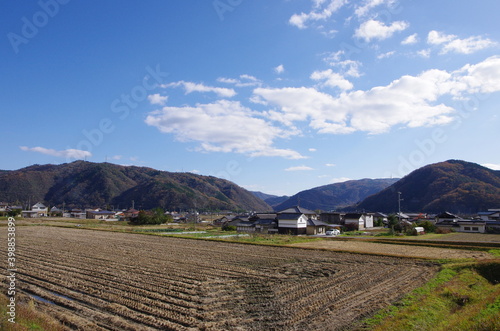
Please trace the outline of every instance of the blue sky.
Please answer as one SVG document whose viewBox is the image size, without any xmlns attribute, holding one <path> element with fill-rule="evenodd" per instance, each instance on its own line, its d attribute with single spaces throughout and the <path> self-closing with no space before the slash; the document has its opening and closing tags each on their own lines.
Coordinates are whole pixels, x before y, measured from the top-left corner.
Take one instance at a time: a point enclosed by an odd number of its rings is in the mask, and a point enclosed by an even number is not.
<svg viewBox="0 0 500 331">
<path fill-rule="evenodd" d="M 0 169 L 12 170 L 35 164 L 58 164 L 83 159 L 90 161 L 152 167 L 160 170 L 189 172 L 226 178 L 248 189 L 278 195 L 291 195 L 305 189 L 349 179 L 401 177 L 424 165 L 449 159 L 460 159 L 500 169 L 499 139 L 500 69 L 500 2 L 493 0 L 471 1 L 323 0 L 97 1 L 41 0 L 29 2 L 9 1 L 2 4 L 0 27 L 3 36 L 0 47 L 0 107 L 3 125 L 0 131 L 3 153 Z"/>
</svg>

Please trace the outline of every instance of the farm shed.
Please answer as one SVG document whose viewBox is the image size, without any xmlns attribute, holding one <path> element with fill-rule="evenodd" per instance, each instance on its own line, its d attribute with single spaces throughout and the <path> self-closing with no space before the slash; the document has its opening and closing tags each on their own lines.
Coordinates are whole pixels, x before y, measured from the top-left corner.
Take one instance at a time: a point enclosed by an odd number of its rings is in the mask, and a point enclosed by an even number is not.
<svg viewBox="0 0 500 331">
<path fill-rule="evenodd" d="M 465 221 L 460 221 L 458 222 L 459 228 L 458 232 L 464 232 L 481 233 L 485 233 L 486 231 L 486 222 L 484 221 L 468 220 L 463 220 Z"/>
<path fill-rule="evenodd" d="M 307 224 L 307 234 L 310 235 L 325 234 L 327 228 L 332 228 L 333 226 L 331 225 L 318 220 L 308 219 Z"/>
<path fill-rule="evenodd" d="M 344 217 L 344 222 L 346 226 L 352 224 L 353 227 L 358 230 L 362 230 L 368 228 L 372 228 L 373 226 L 373 214 L 367 213 L 347 213 Z"/>
</svg>

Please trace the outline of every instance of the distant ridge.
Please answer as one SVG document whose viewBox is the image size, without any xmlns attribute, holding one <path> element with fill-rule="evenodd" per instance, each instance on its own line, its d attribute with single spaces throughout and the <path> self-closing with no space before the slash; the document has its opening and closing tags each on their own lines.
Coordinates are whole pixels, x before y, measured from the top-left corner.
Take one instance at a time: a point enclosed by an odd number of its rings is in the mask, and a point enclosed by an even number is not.
<svg viewBox="0 0 500 331">
<path fill-rule="evenodd" d="M 251 191 L 252 194 L 257 197 L 261 199 L 273 208 L 278 205 L 290 198 L 289 196 L 280 196 L 272 195 L 264 193 L 257 191 Z"/>
<path fill-rule="evenodd" d="M 136 209 L 149 209 L 160 207 L 169 210 L 189 209 L 208 210 L 233 210 L 270 211 L 271 207 L 248 191 L 229 181 L 211 176 L 203 176 L 190 173 L 176 173 L 156 170 L 151 168 L 131 166 L 122 166 L 109 163 L 95 163 L 84 161 L 76 161 L 59 165 L 34 165 L 22 169 L 9 171 L 0 171 L 0 201 L 17 202 L 25 206 L 29 201 L 33 204 L 40 200 L 51 206 L 56 205 L 60 206 L 64 203 L 67 208 L 74 207 L 110 207 L 123 209 L 131 207 L 133 200 Z"/>
<path fill-rule="evenodd" d="M 399 180 L 397 179 L 385 179 L 369 179 L 351 180 L 344 182 L 325 185 L 302 191 L 294 195 L 285 201 L 272 207 L 276 210 L 283 210 L 297 205 L 312 210 L 318 210 L 327 211 L 341 208 L 355 204 L 361 201 L 370 195 L 377 193 Z"/>
<path fill-rule="evenodd" d="M 401 204 L 402 210 L 408 212 L 421 212 L 438 213 L 444 211 L 464 214 L 473 213 L 490 208 L 500 208 L 500 171 L 495 171 L 477 164 L 459 160 L 450 160 L 429 165 L 416 170 L 382 191 L 367 198 L 360 203 L 352 207 L 353 209 L 385 212 L 389 213 L 398 211 L 397 192 L 401 192 L 403 200 Z"/>
</svg>

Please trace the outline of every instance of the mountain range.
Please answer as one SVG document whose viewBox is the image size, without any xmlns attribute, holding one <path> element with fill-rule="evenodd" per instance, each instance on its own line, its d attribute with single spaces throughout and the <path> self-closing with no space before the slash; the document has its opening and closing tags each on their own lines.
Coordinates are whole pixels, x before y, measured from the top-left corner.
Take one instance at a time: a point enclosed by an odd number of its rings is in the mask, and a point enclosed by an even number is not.
<svg viewBox="0 0 500 331">
<path fill-rule="evenodd" d="M 376 211 L 390 213 L 398 211 L 398 198 L 402 197 L 401 208 L 402 212 L 424 212 L 435 213 L 445 211 L 456 213 L 472 213 L 493 208 L 500 208 L 500 172 L 469 162 L 458 160 L 450 160 L 428 165 L 414 171 L 401 179 L 368 179 L 354 180 L 321 186 L 302 191 L 292 196 L 275 196 L 259 192 L 250 192 L 234 183 L 220 178 L 189 173 L 178 173 L 156 170 L 151 168 L 79 161 L 57 165 L 35 165 L 17 170 L 0 170 L 0 201 L 15 202 L 24 205 L 41 201 L 51 206 L 64 204 L 68 207 L 112 207 L 116 209 L 130 208 L 133 204 L 137 209 L 149 209 L 160 207 L 169 210 L 215 210 L 278 211 L 297 205 L 311 210 Z"/>
<path fill-rule="evenodd" d="M 401 211 L 406 212 L 420 212 L 437 213 L 445 211 L 461 214 L 468 214 L 495 208 L 500 208 L 500 171 L 492 170 L 477 164 L 459 160 L 450 160 L 429 165 L 416 170 L 380 192 L 368 197 L 350 209 L 389 212 L 398 211 L 398 192 L 401 192 Z"/>
<path fill-rule="evenodd" d="M 354 205 L 360 202 L 367 197 L 371 195 L 379 192 L 397 181 L 397 179 L 362 179 L 360 180 L 352 180 L 344 182 L 325 185 L 302 191 L 290 197 L 281 197 L 267 196 L 260 193 L 260 197 L 277 211 L 300 205 L 302 207 L 313 210 L 318 210 L 329 211 Z"/>
<path fill-rule="evenodd" d="M 112 206 L 117 209 L 130 208 L 133 204 L 136 209 L 149 209 L 161 207 L 167 210 L 186 210 L 190 209 L 205 210 L 252 210 L 267 211 L 272 209 L 269 205 L 249 192 L 232 182 L 211 176 L 203 176 L 190 173 L 176 173 L 161 171 L 146 167 L 124 166 L 107 163 L 95 163 L 83 161 L 77 161 L 58 165 L 34 165 L 19 170 L 5 171 L 0 171 L 0 201 L 17 202 L 24 205 L 41 201 L 51 206 L 56 205 L 60 206 L 64 203 L 66 207 L 101 207 Z"/>
</svg>

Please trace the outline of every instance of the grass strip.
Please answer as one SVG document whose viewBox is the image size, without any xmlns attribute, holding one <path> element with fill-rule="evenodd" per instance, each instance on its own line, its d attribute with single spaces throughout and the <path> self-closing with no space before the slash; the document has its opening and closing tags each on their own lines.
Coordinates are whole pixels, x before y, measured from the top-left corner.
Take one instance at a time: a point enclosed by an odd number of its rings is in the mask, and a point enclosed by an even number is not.
<svg viewBox="0 0 500 331">
<path fill-rule="evenodd" d="M 451 263 L 444 265 L 435 278 L 422 287 L 413 291 L 397 303 L 381 311 L 371 318 L 364 320 L 359 330 L 444 330 L 500 330 L 500 269 L 500 260 L 466 263 Z"/>
</svg>

